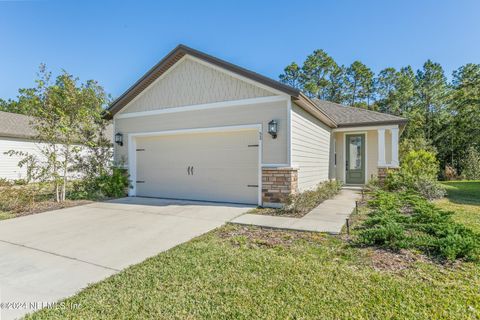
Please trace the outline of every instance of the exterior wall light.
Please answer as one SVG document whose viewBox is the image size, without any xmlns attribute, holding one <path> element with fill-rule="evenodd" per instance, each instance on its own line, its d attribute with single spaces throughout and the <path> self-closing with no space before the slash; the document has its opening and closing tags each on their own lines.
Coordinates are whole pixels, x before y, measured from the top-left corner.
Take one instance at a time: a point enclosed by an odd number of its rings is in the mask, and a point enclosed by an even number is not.
<svg viewBox="0 0 480 320">
<path fill-rule="evenodd" d="M 272 137 L 274 140 L 277 136 L 278 128 L 278 124 L 276 120 L 271 120 L 268 124 L 268 132 Z"/>
<path fill-rule="evenodd" d="M 115 136 L 115 143 L 121 146 L 123 146 L 123 134 L 121 133 L 116 133 Z"/>
</svg>

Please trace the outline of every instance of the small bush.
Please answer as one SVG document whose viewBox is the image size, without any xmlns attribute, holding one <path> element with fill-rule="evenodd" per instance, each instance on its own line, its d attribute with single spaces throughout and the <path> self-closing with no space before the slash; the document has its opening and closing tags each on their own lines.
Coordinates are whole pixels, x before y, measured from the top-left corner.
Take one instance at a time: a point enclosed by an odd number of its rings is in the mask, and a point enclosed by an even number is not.
<svg viewBox="0 0 480 320">
<path fill-rule="evenodd" d="M 427 199 L 434 199 L 443 197 L 446 193 L 445 187 L 437 182 L 437 178 L 439 165 L 434 153 L 424 150 L 412 150 L 405 155 L 399 171 L 390 171 L 385 180 L 385 188 L 390 191 L 404 191 L 408 190 L 417 192 Z"/>
<path fill-rule="evenodd" d="M 73 182 L 72 189 L 69 193 L 68 197 L 74 200 L 83 199 L 96 200 L 108 198 L 117 198 L 126 196 L 129 184 L 128 177 L 125 169 L 121 168 L 113 167 L 109 173 L 106 173 L 89 180 L 81 180 Z"/>
<path fill-rule="evenodd" d="M 337 181 L 328 181 L 318 185 L 315 190 L 310 190 L 300 193 L 292 195 L 288 198 L 286 204 L 285 211 L 297 214 L 306 214 L 322 202 L 327 199 L 331 198 L 339 192 L 341 188 L 341 183 Z"/>
<path fill-rule="evenodd" d="M 480 153 L 475 147 L 471 146 L 468 150 L 465 158 L 462 162 L 462 166 L 463 168 L 462 173 L 462 177 L 463 179 L 472 180 L 476 180 L 480 179 Z"/>
<path fill-rule="evenodd" d="M 28 210 L 33 207 L 36 201 L 38 194 L 37 190 L 33 188 L 23 187 L 19 187 L 10 185 L 8 186 L 3 186 L 0 192 L 0 211 L 10 212 L 14 212 L 14 213 Z"/>
<path fill-rule="evenodd" d="M 4 178 L 0 178 L 0 187 L 7 187 L 12 185 L 11 181 L 8 180 Z"/>
<path fill-rule="evenodd" d="M 373 200 L 368 202 L 372 210 L 368 217 L 359 228 L 357 242 L 363 245 L 374 245 L 394 250 L 405 249 L 414 249 L 422 251 L 426 254 L 451 261 L 461 258 L 472 260 L 478 260 L 480 251 L 480 236 L 464 226 L 453 221 L 452 212 L 444 211 L 417 194 L 410 192 L 399 192 L 395 193 L 382 191 L 378 191 L 373 194 Z"/>
</svg>

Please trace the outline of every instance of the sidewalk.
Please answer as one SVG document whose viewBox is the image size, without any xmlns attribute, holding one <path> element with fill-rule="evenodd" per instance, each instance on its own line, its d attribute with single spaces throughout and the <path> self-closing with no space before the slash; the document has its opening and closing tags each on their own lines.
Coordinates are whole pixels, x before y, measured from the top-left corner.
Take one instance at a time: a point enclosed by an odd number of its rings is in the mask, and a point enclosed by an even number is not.
<svg viewBox="0 0 480 320">
<path fill-rule="evenodd" d="M 360 192 L 353 190 L 342 189 L 338 195 L 331 199 L 326 200 L 307 214 L 301 218 L 283 217 L 249 214 L 245 214 L 232 220 L 231 223 L 250 225 L 254 225 L 264 227 L 302 231 L 324 232 L 332 234 L 339 234 L 343 226 L 355 207 L 355 201 L 360 199 Z"/>
</svg>

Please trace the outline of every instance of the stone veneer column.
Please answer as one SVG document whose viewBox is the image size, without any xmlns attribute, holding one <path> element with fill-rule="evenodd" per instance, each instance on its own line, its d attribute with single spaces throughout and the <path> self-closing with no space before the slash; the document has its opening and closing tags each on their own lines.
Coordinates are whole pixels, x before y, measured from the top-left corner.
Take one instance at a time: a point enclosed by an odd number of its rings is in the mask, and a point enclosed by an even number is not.
<svg viewBox="0 0 480 320">
<path fill-rule="evenodd" d="M 380 183 L 381 184 L 383 185 L 384 181 L 387 176 L 389 171 L 395 171 L 399 169 L 398 167 L 392 167 L 390 168 L 386 167 L 378 167 L 378 174 L 377 176 Z"/>
<path fill-rule="evenodd" d="M 298 168 L 282 167 L 276 168 L 262 168 L 262 201 L 264 207 L 281 207 L 287 199 L 289 195 L 294 194 L 298 192 Z"/>
</svg>

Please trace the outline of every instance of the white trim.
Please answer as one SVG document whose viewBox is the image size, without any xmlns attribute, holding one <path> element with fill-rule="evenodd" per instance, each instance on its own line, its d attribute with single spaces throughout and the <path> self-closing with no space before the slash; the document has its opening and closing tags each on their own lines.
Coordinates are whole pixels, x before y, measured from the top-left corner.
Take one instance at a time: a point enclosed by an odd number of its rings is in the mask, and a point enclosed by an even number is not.
<svg viewBox="0 0 480 320">
<path fill-rule="evenodd" d="M 340 128 L 336 128 L 332 129 L 332 132 L 355 132 L 359 131 L 376 130 L 380 128 L 385 129 L 399 128 L 398 127 L 398 125 L 380 125 L 376 126 L 358 127 Z"/>
<path fill-rule="evenodd" d="M 141 117 L 158 115 L 165 114 L 182 112 L 203 110 L 221 108 L 235 107 L 239 106 L 256 104 L 276 102 L 284 101 L 288 99 L 288 97 L 282 96 L 270 96 L 266 97 L 254 98 L 248 99 L 234 100 L 218 102 L 185 106 L 159 109 L 155 110 L 116 114 L 114 118 L 120 119 Z"/>
<path fill-rule="evenodd" d="M 166 135 L 189 134 L 199 133 L 216 132 L 242 131 L 251 130 L 257 130 L 259 133 L 258 165 L 258 192 L 257 203 L 260 207 L 262 204 L 262 157 L 263 149 L 261 136 L 262 132 L 262 124 L 252 124 L 248 125 L 239 125 L 235 126 L 213 127 L 199 128 L 175 130 L 170 130 L 155 132 L 148 132 L 128 133 L 128 166 L 132 188 L 129 189 L 129 196 L 136 196 L 136 138 L 138 137 L 161 136 Z"/>
<path fill-rule="evenodd" d="M 287 160 L 290 167 L 292 163 L 292 102 L 290 96 L 287 100 Z"/>
<path fill-rule="evenodd" d="M 239 125 L 231 126 L 211 127 L 195 128 L 187 129 L 169 130 L 154 132 L 146 132 L 130 133 L 127 135 L 134 137 L 159 136 L 164 135 L 190 134 L 195 133 L 218 132 L 239 131 L 257 129 L 261 132 L 261 124 L 253 124 L 251 125 Z"/>
<path fill-rule="evenodd" d="M 386 129 L 382 128 L 378 128 L 377 130 L 378 142 L 378 166 L 386 166 L 386 154 L 385 145 L 386 147 L 385 133 Z"/>
<path fill-rule="evenodd" d="M 215 65 L 203 60 L 193 56 L 186 54 L 185 57 L 190 60 L 206 66 L 223 73 L 228 75 L 239 80 L 246 82 L 250 84 L 261 88 L 274 94 L 285 96 L 290 96 L 283 92 L 258 82 L 246 77 L 240 75 L 236 73 Z"/>
<path fill-rule="evenodd" d="M 391 154 L 392 154 L 391 163 L 392 166 L 398 166 L 399 164 L 399 129 L 397 128 L 392 128 L 394 129 L 390 129 L 391 133 L 391 149 L 392 147 Z"/>
<path fill-rule="evenodd" d="M 112 119 L 112 124 L 113 128 L 112 133 L 113 157 L 114 165 L 118 165 L 116 155 L 116 151 L 117 145 L 115 141 L 116 129 L 115 122 L 115 118 Z"/>
<path fill-rule="evenodd" d="M 347 184 L 346 179 L 346 168 L 347 148 L 347 142 L 346 140 L 348 135 L 364 134 L 365 140 L 365 147 L 364 145 L 365 151 L 365 157 L 364 161 L 365 165 L 365 173 L 364 184 L 366 184 L 368 180 L 367 181 L 368 171 L 368 131 L 359 131 L 357 132 L 349 132 L 344 134 L 344 151 L 343 168 L 344 166 L 343 175 L 343 180 L 345 184 Z"/>
</svg>

